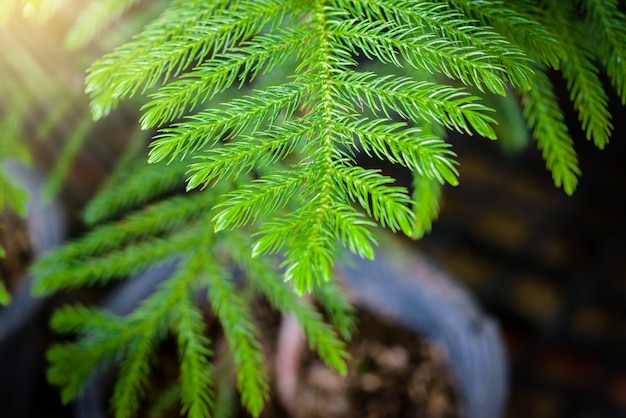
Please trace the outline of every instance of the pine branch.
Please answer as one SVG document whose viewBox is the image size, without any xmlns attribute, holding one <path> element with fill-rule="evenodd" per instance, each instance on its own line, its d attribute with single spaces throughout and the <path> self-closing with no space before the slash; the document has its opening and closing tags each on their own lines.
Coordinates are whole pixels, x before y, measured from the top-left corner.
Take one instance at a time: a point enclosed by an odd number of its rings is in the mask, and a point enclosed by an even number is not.
<svg viewBox="0 0 626 418">
<path fill-rule="evenodd" d="M 0 305 L 5 306 L 9 304 L 11 300 L 11 297 L 2 281 L 0 281 Z M 0 258 L 4 257 L 4 251 L 1 246 L 0 249 Z M 1 277 L 0 277 L 1 280 L 3 278 Z"/>
<path fill-rule="evenodd" d="M 164 284 L 127 318 L 112 318 L 113 315 L 100 310 L 83 308 L 67 308 L 57 313 L 53 319 L 53 325 L 57 330 L 65 332 L 79 332 L 87 335 L 77 343 L 73 344 L 58 345 L 52 348 L 49 356 L 51 363 L 49 378 L 51 382 L 62 387 L 63 398 L 65 402 L 72 398 L 90 375 L 91 370 L 103 360 L 111 361 L 123 358 L 121 370 L 114 388 L 112 403 L 116 417 L 131 417 L 136 412 L 143 389 L 147 382 L 149 362 L 158 343 L 165 337 L 167 329 L 174 325 L 182 334 L 178 336 L 190 358 L 184 361 L 195 360 L 196 364 L 207 364 L 206 359 L 200 360 L 207 355 L 207 342 L 197 324 L 197 313 L 191 313 L 196 319 L 189 323 L 190 318 L 184 315 L 193 297 L 192 289 L 196 289 L 202 283 L 197 283 L 197 269 L 186 262 L 182 262 L 178 269 Z M 78 352 L 85 363 L 69 377 L 66 372 L 69 363 Z M 196 375 L 191 379 L 206 383 L 205 379 Z M 185 389 L 191 389 L 193 393 L 203 387 L 190 388 L 186 383 Z M 195 401 L 201 402 L 203 398 L 196 398 Z M 194 334 L 182 333 L 186 330 Z M 184 328 L 190 324 L 191 329 Z M 184 398 L 191 394 L 185 393 Z"/>
<path fill-rule="evenodd" d="M 325 311 L 328 315 L 331 322 L 337 329 L 340 335 L 345 339 L 350 339 L 353 333 L 356 329 L 355 309 L 346 298 L 344 293 L 335 282 L 330 281 L 321 286 L 317 286 L 314 290 L 314 295 Z"/>
<path fill-rule="evenodd" d="M 2 141 L 0 144 L 0 158 L 4 161 L 10 159 L 14 159 L 26 165 L 31 164 L 32 160 L 29 150 L 22 140 L 24 133 L 24 125 L 23 116 L 27 111 L 28 106 L 24 107 L 17 105 L 7 110 L 0 116 L 0 132 L 2 132 Z"/>
<path fill-rule="evenodd" d="M 409 236 L 414 239 L 422 238 L 426 233 L 430 232 L 433 222 L 437 219 L 439 212 L 439 202 L 442 191 L 441 183 L 431 178 L 422 176 L 417 173 L 413 175 L 412 187 L 413 185 L 412 208 L 414 221 L 412 226 L 412 230 Z"/>
<path fill-rule="evenodd" d="M 144 91 L 153 86 L 166 74 L 178 74 L 184 66 L 180 64 L 181 61 L 189 63 L 202 56 L 196 56 L 204 50 L 201 40 L 197 38 L 195 43 L 185 42 L 187 32 L 194 33 L 201 28 L 203 21 L 207 21 L 225 5 L 226 1 L 205 3 L 188 0 L 177 0 L 130 42 L 97 60 L 91 67 L 87 77 L 87 92 L 92 98 L 91 108 L 95 119 L 99 119 L 105 116 L 118 105 L 123 98 L 131 96 L 139 91 L 145 84 Z M 166 53 L 177 47 L 181 47 L 173 57 Z"/>
<path fill-rule="evenodd" d="M 131 338 L 133 333 L 124 329 L 119 318 L 115 322 L 121 325 L 118 329 L 106 330 L 98 335 L 82 339 L 75 343 L 58 344 L 51 347 L 46 354 L 49 364 L 47 372 L 48 381 L 52 384 L 61 388 L 61 396 L 63 403 L 68 403 L 81 391 L 98 366 L 105 367 L 110 364 L 123 353 L 123 349 Z M 82 360 L 77 362 L 78 357 Z"/>
<path fill-rule="evenodd" d="M 458 184 L 458 172 L 455 167 L 457 163 L 452 158 L 456 156 L 453 152 L 448 149 L 450 145 L 436 136 L 424 134 L 422 128 L 408 128 L 406 123 L 401 122 L 397 123 L 382 119 L 369 120 L 363 119 L 339 121 L 337 127 L 339 131 L 349 137 L 354 137 L 358 139 L 358 144 L 350 144 L 358 151 L 364 151 L 369 157 L 373 155 L 381 159 L 400 164 L 419 174 L 436 180 L 442 183 L 446 181 L 453 185 Z"/>
<path fill-rule="evenodd" d="M 198 276 L 201 272 L 198 265 L 191 259 L 184 259 L 179 262 L 176 272 L 140 307 L 131 314 L 131 318 L 141 322 L 150 321 L 156 322 L 163 321 L 167 327 L 175 329 L 177 336 L 180 352 L 182 390 L 183 406 L 197 412 L 210 409 L 212 398 L 211 381 L 210 377 L 212 369 L 206 356 L 210 355 L 209 342 L 204 333 L 204 326 L 201 320 L 201 314 L 193 305 L 196 290 L 207 285 L 206 281 L 202 281 Z M 116 387 L 122 397 L 127 396 L 134 388 L 124 389 L 124 376 L 120 374 Z M 114 395 L 113 404 L 119 412 L 129 409 L 117 402 Z M 140 343 L 146 342 L 145 337 L 137 337 Z M 124 365 L 128 364 L 129 359 L 124 359 Z M 133 396 L 139 397 L 141 393 L 137 392 Z M 190 365 L 199 369 L 190 370 Z M 166 328 L 157 326 L 157 330 Z M 147 352 L 142 358 L 148 358 Z"/>
<path fill-rule="evenodd" d="M 302 302 L 291 290 L 275 277 L 264 277 L 255 273 L 251 276 L 253 285 L 257 286 L 262 293 L 267 297 L 273 307 L 281 312 L 293 314 L 303 330 L 311 348 L 317 351 L 323 361 L 328 365 L 343 375 L 347 372 L 346 360 L 348 356 L 345 343 L 338 338 L 335 333 L 322 319 L 321 315 L 310 305 Z"/>
<path fill-rule="evenodd" d="M 472 0 L 455 0 L 452 4 L 478 20 L 483 24 L 492 26 L 497 33 L 501 34 L 510 40 L 512 44 L 520 46 L 526 54 L 542 63 L 555 69 L 559 68 L 561 61 L 567 57 L 567 52 L 560 43 L 555 33 L 550 32 L 554 27 L 541 23 L 538 18 L 546 13 L 537 6 L 535 1 Z"/>
<path fill-rule="evenodd" d="M 236 228 L 257 220 L 262 215 L 270 214 L 286 206 L 289 201 L 298 193 L 306 180 L 304 174 L 294 175 L 287 172 L 279 173 L 256 180 L 236 190 L 230 192 L 225 196 L 225 200 L 216 206 L 218 213 L 213 219 L 215 226 L 216 232 L 229 228 Z M 286 174 L 292 175 L 290 178 Z"/>
<path fill-rule="evenodd" d="M 194 290 L 207 283 L 198 281 L 198 270 L 193 261 L 183 260 L 173 275 L 165 281 L 163 285 L 129 316 L 129 328 L 134 330 L 136 334 L 129 343 L 115 387 L 112 399 L 112 405 L 115 412 L 116 418 L 125 418 L 133 416 L 137 410 L 142 393 L 142 387 L 145 386 L 149 368 L 148 362 L 157 345 L 164 339 L 167 329 L 175 326 L 180 329 L 181 323 L 180 309 L 191 304 L 194 297 Z M 204 356 L 203 352 L 191 351 L 195 347 L 187 346 L 190 356 L 198 358 Z M 205 338 L 201 334 L 202 329 L 195 329 L 199 333 L 190 337 L 196 340 Z M 191 390 L 207 390 L 206 387 L 198 387 Z M 183 388 L 189 389 L 188 383 Z M 185 392 L 184 397 L 190 395 Z"/>
<path fill-rule="evenodd" d="M 257 256 L 276 253 L 284 250 L 286 259 L 281 266 L 287 266 L 284 276 L 285 280 L 293 283 L 296 291 L 302 294 L 311 291 L 316 281 L 327 280 L 332 276 L 334 256 L 337 249 L 334 237 L 329 231 L 329 223 L 320 214 L 315 212 L 318 203 L 312 203 L 313 209 L 309 207 L 301 208 L 282 217 L 267 221 L 262 224 L 255 236 L 258 237 L 253 246 L 253 255 Z"/>
<path fill-rule="evenodd" d="M 413 215 L 409 206 L 411 202 L 404 187 L 388 186 L 394 182 L 392 178 L 381 175 L 379 170 L 369 170 L 356 166 L 354 167 L 343 167 L 338 170 L 338 182 L 344 193 L 349 196 L 351 200 L 357 202 L 366 210 L 367 214 L 373 217 L 384 227 L 388 226 L 393 231 L 402 230 L 406 235 L 410 234 Z"/>
<path fill-rule="evenodd" d="M 561 28 L 559 39 L 567 53 L 567 57 L 562 66 L 562 72 L 570 91 L 570 96 L 577 111 L 584 130 L 588 139 L 592 139 L 597 147 L 601 149 L 608 143 L 613 127 L 611 123 L 611 115 L 608 109 L 608 99 L 601 81 L 598 76 L 599 70 L 593 62 L 592 48 L 572 10 L 560 3 L 548 2 L 549 12 L 546 16 L 549 23 Z"/>
<path fill-rule="evenodd" d="M 234 142 L 228 142 L 222 147 L 217 147 L 210 149 L 198 157 L 196 161 L 201 161 L 189 165 L 188 190 L 198 187 L 206 187 L 214 181 L 218 183 L 227 179 L 234 179 L 245 176 L 253 170 L 273 165 L 282 160 L 295 151 L 296 148 L 311 131 L 311 127 L 304 124 L 300 126 L 286 121 L 282 126 L 273 126 L 268 129 L 253 136 L 240 136 L 239 140 Z"/>
<path fill-rule="evenodd" d="M 609 76 L 621 99 L 622 104 L 626 104 L 626 41 L 626 17 L 620 9 L 616 0 L 586 0 L 581 2 L 586 14 L 586 21 L 588 29 L 585 33 L 590 35 L 593 40 L 594 47 L 598 48 L 597 54 L 605 67 Z"/>
<path fill-rule="evenodd" d="M 266 73 L 285 62 L 296 51 L 301 48 L 305 48 L 311 36 L 311 30 L 304 25 L 285 31 L 281 31 L 276 34 L 265 34 L 257 36 L 251 41 L 245 41 L 238 47 L 229 49 L 226 53 L 216 54 L 209 60 L 198 66 L 192 71 L 186 73 L 176 80 L 164 86 L 150 96 L 151 100 L 143 107 L 144 113 L 141 124 L 145 127 L 153 127 L 172 121 L 182 116 L 184 112 L 201 104 L 214 97 L 216 93 L 223 91 L 237 83 L 241 86 L 254 80 L 260 74 Z"/>
<path fill-rule="evenodd" d="M 0 194 L 0 211 L 6 208 L 13 209 L 19 216 L 25 216 L 27 209 L 28 193 L 20 185 L 16 183 L 14 179 L 2 170 L 0 170 L 0 190 L 3 190 Z"/>
<path fill-rule="evenodd" d="M 178 338 L 178 347 L 180 362 L 182 405 L 181 412 L 191 418 L 203 418 L 211 415 L 211 411 L 215 402 L 215 395 L 212 388 L 213 382 L 212 367 L 208 360 L 211 355 L 210 342 L 205 334 L 205 325 L 202 318 L 202 314 L 189 299 L 183 299 L 177 306 L 177 317 L 176 330 Z"/>
<path fill-rule="evenodd" d="M 475 131 L 479 134 L 491 139 L 495 139 L 495 134 L 490 126 L 496 120 L 483 113 L 490 110 L 476 102 L 479 99 L 460 89 L 424 82 L 417 82 L 408 78 L 387 76 L 378 76 L 372 73 L 345 72 L 337 81 L 351 96 L 360 98 L 372 110 L 389 118 L 389 109 L 393 109 L 403 118 L 416 121 L 424 119 L 429 123 L 434 122 L 470 135 Z"/>
<path fill-rule="evenodd" d="M 140 403 L 140 399 L 143 395 L 143 391 L 148 382 L 148 376 L 150 368 L 149 362 L 150 358 L 154 356 L 157 341 L 156 330 L 151 323 L 147 323 L 142 333 L 136 336 L 133 340 L 125 355 L 111 399 L 116 418 L 132 418 L 139 409 Z"/>
<path fill-rule="evenodd" d="M 142 161 L 135 164 L 129 170 L 123 181 L 119 179 L 111 179 L 96 196 L 90 200 L 83 214 L 83 218 L 86 223 L 92 225 L 110 219 L 124 211 L 146 203 L 158 196 L 171 191 L 183 183 L 185 173 L 187 169 L 185 163 L 178 161 L 173 161 L 169 164 L 147 164 Z"/>
<path fill-rule="evenodd" d="M 192 63 L 206 59 L 221 51 L 226 51 L 237 44 L 240 40 L 246 39 L 257 33 L 268 23 L 278 28 L 286 16 L 286 11 L 298 6 L 298 2 L 294 0 L 239 1 L 233 2 L 219 1 L 207 3 L 190 0 L 178 0 L 131 42 L 98 60 L 91 68 L 87 80 L 87 92 L 92 96 L 92 112 L 96 118 L 101 118 L 110 112 L 123 99 L 148 90 L 161 81 L 177 76 Z"/>
<path fill-rule="evenodd" d="M 353 253 L 359 255 L 361 258 L 374 259 L 374 247 L 377 243 L 372 230 L 376 225 L 364 217 L 362 213 L 358 212 L 350 205 L 343 203 L 335 203 L 328 215 L 330 219 L 328 222 L 331 228 L 335 233 L 337 240 L 342 243 L 344 247 L 349 249 Z"/>
<path fill-rule="evenodd" d="M 240 392 L 242 405 L 254 416 L 258 416 L 262 410 L 264 402 L 269 398 L 269 388 L 267 371 L 265 365 L 265 360 L 257 336 L 258 332 L 251 319 L 252 315 L 247 302 L 240 295 L 230 279 L 221 272 L 215 270 L 208 257 L 200 252 L 198 262 L 203 263 L 207 281 L 210 287 L 208 297 L 212 309 L 223 325 L 224 333 L 237 370 L 237 386 Z"/>
<path fill-rule="evenodd" d="M 515 45 L 508 42 L 505 37 L 486 26 L 480 27 L 479 23 L 444 3 L 426 2 L 416 3 L 404 0 L 383 1 L 379 0 L 353 1 L 351 7 L 358 10 L 357 14 L 372 20 L 377 20 L 381 22 L 391 22 L 401 25 L 408 23 L 418 36 L 429 35 L 437 35 L 449 43 L 474 50 L 479 54 L 490 56 L 507 71 L 501 75 L 505 77 L 512 77 L 511 82 L 515 85 L 521 87 L 529 87 L 527 77 L 531 70 L 527 64 L 528 59 L 523 52 Z M 401 55 L 415 55 L 414 50 L 409 53 Z M 483 80 L 474 80 L 480 85 Z"/>
<path fill-rule="evenodd" d="M 373 9 L 379 8 L 377 21 L 359 21 L 357 17 L 351 20 L 346 19 L 334 25 L 333 33 L 355 53 L 362 51 L 368 58 L 401 65 L 398 59 L 398 54 L 412 66 L 440 73 L 481 89 L 485 88 L 499 94 L 504 94 L 507 81 L 512 82 L 514 86 L 529 87 L 528 78 L 530 71 L 522 51 L 511 45 L 501 36 L 487 30 L 479 30 L 471 20 L 461 19 L 462 15 L 446 8 L 443 4 L 422 3 L 416 6 L 409 2 L 394 2 L 399 4 L 382 4 L 378 2 L 366 2 L 358 5 L 364 18 L 370 18 Z"/>
<path fill-rule="evenodd" d="M 333 330 L 323 321 L 321 316 L 311 305 L 300 298 L 280 279 L 280 275 L 275 266 L 270 260 L 260 257 L 252 257 L 246 249 L 250 247 L 251 243 L 250 236 L 236 231 L 228 236 L 226 243 L 238 265 L 243 268 L 252 285 L 267 298 L 273 308 L 286 314 L 293 314 L 303 330 L 311 348 L 316 350 L 325 363 L 344 375 L 347 369 L 345 361 L 347 357 L 345 343 L 338 338 Z M 325 291 L 320 289 L 319 293 L 323 296 L 329 311 L 331 320 L 337 324 L 342 336 L 347 337 L 352 329 L 354 321 L 351 308 L 335 287 L 330 287 Z"/>
<path fill-rule="evenodd" d="M 226 236 L 224 241 L 237 265 L 242 267 L 251 283 L 257 290 L 267 298 L 273 308 L 285 314 L 293 314 L 305 333 L 311 348 L 316 350 L 325 363 L 341 373 L 345 373 L 346 369 L 345 359 L 347 358 L 345 343 L 341 341 L 323 320 L 314 307 L 304 300 L 298 297 L 286 283 L 280 279 L 280 274 L 272 260 L 262 257 L 253 257 L 247 249 L 253 244 L 250 235 L 239 231 L 234 231 Z M 354 321 L 352 306 L 347 303 L 344 295 L 339 292 L 336 286 L 330 282 L 319 289 L 320 297 L 327 308 L 331 321 L 336 325 L 344 338 L 348 338 L 353 329 Z"/>
<path fill-rule="evenodd" d="M 524 108 L 524 114 L 536 140 L 557 187 L 563 187 L 566 193 L 571 195 L 575 190 L 580 172 L 577 156 L 573 146 L 573 141 L 569 135 L 567 127 L 564 122 L 564 117 L 559 105 L 550 80 L 544 72 L 536 71 L 533 90 L 528 91 Z"/>
<path fill-rule="evenodd" d="M 151 145 L 150 162 L 157 162 L 169 157 L 173 158 L 177 156 L 185 157 L 188 153 L 202 149 L 214 144 L 225 136 L 233 137 L 247 130 L 255 131 L 264 124 L 272 124 L 280 118 L 286 118 L 293 114 L 297 109 L 304 91 L 302 86 L 291 84 L 269 88 L 254 95 L 236 99 L 226 104 L 220 109 L 213 109 L 195 114 L 189 121 L 177 123 L 167 128 L 162 129 Z"/>
<path fill-rule="evenodd" d="M 76 263 L 80 260 L 84 260 L 103 255 L 108 251 L 114 250 L 138 244 L 147 238 L 163 236 L 177 231 L 202 217 L 216 203 L 216 195 L 207 193 L 187 196 L 183 197 L 177 196 L 159 202 L 143 210 L 134 212 L 121 221 L 104 225 L 94 229 L 86 236 L 62 247 L 49 254 L 44 255 L 38 262 L 39 269 L 48 270 L 54 269 L 61 263 Z"/>
<path fill-rule="evenodd" d="M 63 334 L 76 334 L 83 337 L 100 333 L 108 333 L 110 334 L 122 332 L 124 326 L 116 315 L 103 309 L 78 305 L 66 305 L 54 312 L 50 322 L 50 326 L 55 332 Z"/>
<path fill-rule="evenodd" d="M 126 276 L 132 276 L 147 268 L 157 265 L 168 258 L 183 255 L 198 244 L 200 233 L 196 230 L 190 228 L 164 238 L 155 238 L 147 239 L 135 245 L 113 251 L 103 256 L 90 258 L 86 260 L 73 260 L 69 262 L 62 262 L 52 268 L 47 268 L 47 263 L 39 263 L 33 267 L 33 273 L 39 278 L 33 287 L 33 292 L 38 295 L 48 295 L 61 290 L 106 283 L 112 280 L 118 280 Z"/>
</svg>

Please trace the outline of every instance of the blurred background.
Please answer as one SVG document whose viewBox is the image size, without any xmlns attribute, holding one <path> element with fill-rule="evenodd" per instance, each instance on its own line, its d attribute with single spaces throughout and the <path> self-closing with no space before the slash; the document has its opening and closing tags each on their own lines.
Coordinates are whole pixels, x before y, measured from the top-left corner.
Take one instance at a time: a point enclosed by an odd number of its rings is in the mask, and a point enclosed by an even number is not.
<svg viewBox="0 0 626 418">
<path fill-rule="evenodd" d="M 500 322 L 509 353 L 511 369 L 511 393 L 506 418 L 609 418 L 626 416 L 626 210 L 626 142 L 626 108 L 611 95 L 615 129 L 611 143 L 601 152 L 585 139 L 573 110 L 566 118 L 575 139 L 583 174 L 575 194 L 569 197 L 555 186 L 534 143 L 521 147 L 519 137 L 528 136 L 513 115 L 500 129 L 504 145 L 478 138 L 450 134 L 449 139 L 460 163 L 460 186 L 443 190 L 441 215 L 432 232 L 412 246 L 433 258 L 473 291 L 488 312 Z M 64 47 L 65 29 L 78 15 L 68 6 L 45 25 L 12 17 L 0 30 L 0 158 L 19 158 L 48 173 L 48 195 L 59 195 L 70 221 L 70 236 L 80 233 L 81 225 L 73 220 L 88 198 L 94 194 L 137 132 L 137 106 L 130 102 L 104 121 L 94 124 L 89 117 L 88 100 L 82 93 L 84 72 L 90 62 L 134 31 L 158 11 L 160 1 L 151 5 L 133 6 L 126 21 L 120 22 L 86 49 L 70 52 Z M 44 404 L 38 416 L 71 416 L 70 410 L 60 405 L 56 390 L 49 387 L 44 377 L 46 336 L 36 352 L 36 381 L 26 401 Z M 63 300 L 55 298 L 47 301 L 34 325 L 45 333 L 49 311 Z M 565 110 L 572 109 L 563 83 L 554 77 Z M 75 34 L 69 46 L 78 48 L 89 33 Z M 409 178 L 394 167 L 382 167 L 401 180 Z M 33 154 L 28 158 L 20 149 L 25 142 Z M 511 101 L 501 103 L 501 112 L 508 112 Z"/>
<path fill-rule="evenodd" d="M 626 124 L 626 110 L 614 96 L 611 103 L 616 127 L 611 143 L 602 152 L 585 140 L 574 114 L 569 115 L 568 124 L 575 138 L 583 175 L 576 191 L 572 197 L 555 188 L 538 151 L 532 147 L 515 154 L 503 154 L 497 145 L 480 139 L 464 137 L 451 137 L 460 162 L 460 186 L 444 190 L 441 217 L 429 235 L 416 244 L 417 248 L 433 257 L 470 288 L 488 311 L 500 321 L 510 356 L 512 386 L 507 418 L 622 417 L 626 415 L 626 173 L 624 167 Z M 560 95 L 567 110 L 567 96 L 563 88 Z"/>
</svg>

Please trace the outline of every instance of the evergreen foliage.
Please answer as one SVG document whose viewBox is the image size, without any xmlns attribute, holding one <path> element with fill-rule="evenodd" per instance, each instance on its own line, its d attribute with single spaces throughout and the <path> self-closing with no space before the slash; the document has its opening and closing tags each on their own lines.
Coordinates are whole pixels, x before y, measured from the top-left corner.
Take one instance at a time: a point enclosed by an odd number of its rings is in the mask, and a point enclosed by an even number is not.
<svg viewBox="0 0 626 418">
<path fill-rule="evenodd" d="M 64 401 L 75 398 L 95 368 L 116 362 L 122 363 L 111 401 L 115 417 L 132 417 L 139 409 L 157 347 L 169 334 L 175 338 L 180 356 L 180 398 L 182 412 L 191 417 L 209 417 L 223 395 L 213 388 L 217 373 L 211 361 L 213 348 L 195 299 L 204 292 L 214 315 L 220 320 L 237 373 L 236 384 L 246 409 L 258 416 L 269 393 L 266 370 L 249 304 L 256 295 L 263 295 L 276 310 L 296 316 L 313 348 L 335 369 L 345 373 L 345 344 L 354 327 L 351 309 L 330 277 L 342 249 L 366 258 L 374 258 L 378 226 L 416 238 L 429 231 L 437 215 L 442 186 L 459 184 L 456 156 L 445 138 L 445 129 L 495 140 L 497 119 L 489 104 L 493 94 L 521 100 L 524 118 L 558 186 L 573 194 L 581 171 L 552 80 L 557 70 L 563 76 L 586 136 L 602 149 L 612 136 L 611 113 L 599 72 L 604 71 L 623 103 L 626 99 L 624 58 L 626 18 L 616 1 L 581 0 L 567 4 L 553 0 L 469 0 L 413 2 L 405 0 L 283 0 L 227 1 L 172 0 L 130 41 L 97 60 L 88 71 L 86 88 L 95 120 L 105 117 L 127 99 L 145 97 L 140 123 L 145 131 L 155 130 L 147 158 L 134 150 L 121 160 L 119 169 L 84 212 L 84 222 L 94 228 L 88 234 L 43 257 L 35 266 L 35 292 L 43 294 L 122 279 L 166 262 L 176 262 L 175 274 L 126 318 L 96 308 L 77 306 L 62 308 L 51 320 L 55 331 L 80 336 L 76 341 L 58 345 L 49 352 L 49 380 L 61 388 Z M 135 0 L 96 1 L 81 12 L 65 43 L 78 48 L 135 5 Z M 412 191 L 395 184 L 395 179 L 357 163 L 364 154 L 406 167 L 413 172 Z M 45 18 L 63 2 L 57 0 L 21 1 L 27 12 Z M 298 295 L 313 293 L 329 321 L 314 306 Z M 237 281 L 236 268 L 244 272 L 246 281 Z M 12 153 L 20 155 L 22 144 L 16 141 Z"/>
<path fill-rule="evenodd" d="M 137 160 L 121 170 L 129 178 L 138 178 L 138 173 L 146 179 L 145 188 L 122 179 L 110 182 L 85 210 L 84 216 L 97 223 L 101 219 L 98 213 L 117 214 L 121 203 L 131 201 L 135 208 L 121 219 L 97 224 L 91 232 L 80 239 L 42 257 L 33 268 L 38 279 L 33 290 L 41 294 L 88 285 L 102 284 L 133 275 L 167 261 L 176 260 L 177 269 L 163 286 L 127 317 L 115 317 L 101 309 L 78 306 L 64 308 L 53 315 L 52 326 L 57 332 L 79 334 L 78 342 L 55 346 L 49 353 L 49 380 L 62 388 L 63 400 L 68 401 L 75 397 L 94 369 L 124 358 L 112 399 L 116 418 L 134 416 L 147 383 L 150 363 L 159 344 L 169 335 L 174 335 L 178 344 L 181 364 L 180 377 L 182 411 L 193 417 L 208 417 L 216 401 L 213 389 L 212 342 L 207 339 L 202 313 L 196 305 L 199 292 L 205 292 L 215 315 L 223 325 L 228 345 L 238 372 L 237 384 L 243 404 L 257 416 L 269 394 L 267 373 L 250 306 L 256 294 L 264 295 L 275 309 L 292 314 L 299 320 L 310 343 L 327 363 L 339 371 L 345 371 L 345 344 L 338 334 L 347 337 L 352 328 L 350 308 L 339 293 L 331 288 L 320 292 L 321 306 L 325 307 L 334 326 L 327 324 L 316 308 L 302 300 L 281 279 L 280 274 L 272 260 L 252 257 L 250 250 L 252 242 L 249 234 L 241 230 L 226 231 L 216 235 L 210 217 L 211 210 L 225 189 L 219 186 L 203 192 L 182 195 L 174 190 L 177 182 L 159 183 L 165 171 L 177 178 L 179 186 L 183 184 L 179 165 L 148 164 Z M 237 282 L 234 273 L 235 266 L 243 271 L 248 280 L 242 283 Z M 78 356 L 82 359 L 80 369 L 71 366 Z"/>
<path fill-rule="evenodd" d="M 260 223 L 254 254 L 285 253 L 285 277 L 302 294 L 330 277 L 338 241 L 360 256 L 372 257 L 375 240 L 369 224 L 354 203 L 381 225 L 415 237 L 425 233 L 436 213 L 437 183 L 458 184 L 454 154 L 440 135 L 428 133 L 433 125 L 495 139 L 494 119 L 479 97 L 457 84 L 475 87 L 481 92 L 506 95 L 509 87 L 524 95 L 525 115 L 557 185 L 573 193 L 580 173 L 575 152 L 544 66 L 561 69 L 587 137 L 603 148 L 612 130 L 606 99 L 589 39 L 597 39 L 610 53 L 599 61 L 607 67 L 620 58 L 610 45 L 619 34 L 592 38 L 599 20 L 611 20 L 609 27 L 621 27 L 623 16 L 615 5 L 584 15 L 588 5 L 522 2 L 455 2 L 359 1 L 311 2 L 267 0 L 259 2 L 176 2 L 129 43 L 104 56 L 91 67 L 86 83 L 95 117 L 104 117 L 123 99 L 146 92 L 148 98 L 141 121 L 144 128 L 160 128 L 151 145 L 149 162 L 188 160 L 188 189 L 210 187 L 221 182 L 253 177 L 226 194 L 213 219 L 217 231 Z M 354 161 L 363 152 L 406 166 L 416 173 L 415 185 L 424 188 L 416 199 L 377 172 L 360 168 Z M 228 100 L 212 100 L 233 85 L 257 84 L 262 75 L 271 73 L 283 65 L 293 72 L 282 80 Z M 367 60 L 439 74 L 456 83 L 362 70 L 359 61 Z M 607 71 L 617 87 L 621 86 L 622 71 Z"/>
</svg>

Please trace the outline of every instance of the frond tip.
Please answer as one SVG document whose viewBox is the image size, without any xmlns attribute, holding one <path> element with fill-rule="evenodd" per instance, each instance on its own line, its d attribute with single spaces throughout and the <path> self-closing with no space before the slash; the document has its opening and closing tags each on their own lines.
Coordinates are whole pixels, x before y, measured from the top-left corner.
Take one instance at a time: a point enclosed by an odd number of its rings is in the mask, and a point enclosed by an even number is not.
<svg viewBox="0 0 626 418">
<path fill-rule="evenodd" d="M 556 185 L 563 188 L 567 194 L 571 195 L 575 190 L 580 172 L 577 156 L 573 146 L 573 142 L 564 121 L 564 117 L 549 79 L 543 72 L 537 72 L 533 89 L 528 92 L 524 110 L 526 118 L 546 162 L 547 167 L 551 172 Z"/>
</svg>

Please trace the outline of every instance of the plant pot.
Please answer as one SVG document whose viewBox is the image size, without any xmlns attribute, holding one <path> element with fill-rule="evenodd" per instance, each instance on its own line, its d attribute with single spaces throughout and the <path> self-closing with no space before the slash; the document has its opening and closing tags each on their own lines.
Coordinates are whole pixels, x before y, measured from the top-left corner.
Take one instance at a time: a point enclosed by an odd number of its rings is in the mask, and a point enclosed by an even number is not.
<svg viewBox="0 0 626 418">
<path fill-rule="evenodd" d="M 445 350 L 452 374 L 457 384 L 463 416 L 467 418 L 498 418 L 502 416 L 508 391 L 508 370 L 504 344 L 497 324 L 480 309 L 479 305 L 467 290 L 444 272 L 418 253 L 392 239 L 386 239 L 381 242 L 375 261 L 364 260 L 354 257 L 339 267 L 339 274 L 357 304 L 396 320 L 435 342 Z"/>
<path fill-rule="evenodd" d="M 19 284 L 9 305 L 0 309 L 0 391 L 2 402 L 2 416 L 19 418 L 30 416 L 28 412 L 30 391 L 36 372 L 36 356 L 42 335 L 39 316 L 44 299 L 31 296 L 32 278 L 26 275 L 18 280 Z M 28 206 L 27 223 L 34 258 L 59 244 L 63 240 L 65 229 L 64 218 L 57 202 L 45 200 L 42 195 L 42 180 L 33 172 L 16 163 L 9 162 L 7 168 L 23 185 L 30 197 Z"/>
<path fill-rule="evenodd" d="M 508 369 L 504 345 L 497 324 L 487 315 L 483 313 L 474 298 L 458 283 L 418 253 L 391 237 L 384 237 L 374 260 L 364 260 L 354 256 L 342 262 L 337 272 L 355 306 L 404 325 L 439 346 L 443 351 L 455 384 L 462 416 L 468 418 L 498 418 L 502 416 L 506 402 L 508 387 Z M 288 393 L 288 399 L 282 402 L 294 409 L 302 407 L 296 399 L 297 383 L 300 371 L 298 358 L 303 355 L 293 353 L 306 347 L 300 333 L 299 339 L 292 336 L 282 338 L 289 343 L 283 344 L 281 357 L 291 359 L 276 374 L 287 381 L 280 393 Z M 298 327 L 291 319 L 286 327 Z"/>
<path fill-rule="evenodd" d="M 414 252 L 387 241 L 379 252 L 375 261 L 366 261 L 356 258 L 345 260 L 337 270 L 339 276 L 356 305 L 373 313 L 399 322 L 431 340 L 441 347 L 445 354 L 457 390 L 462 416 L 469 418 L 497 418 L 501 416 L 506 398 L 507 388 L 507 366 L 503 346 L 497 325 L 483 313 L 469 293 L 442 272 Z M 128 313 L 156 288 L 174 270 L 174 264 L 170 263 L 140 275 L 120 287 L 105 306 L 116 314 Z M 75 403 L 76 416 L 80 418 L 106 418 L 107 401 L 105 391 L 112 376 L 100 373 L 91 380 L 82 396 Z M 294 337 L 294 329 L 288 330 L 290 321 L 284 321 L 280 332 L 291 334 L 286 343 L 279 337 L 277 359 L 293 356 L 302 357 L 292 353 L 307 346 Z M 291 365 L 280 365 L 276 385 L 293 385 L 298 378 L 298 361 L 291 361 Z"/>
</svg>

